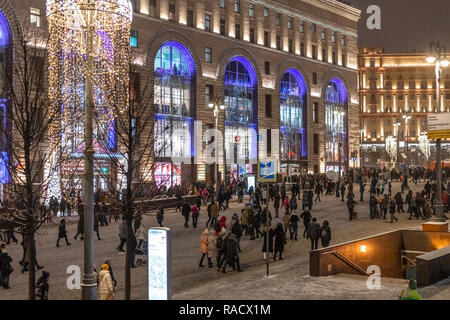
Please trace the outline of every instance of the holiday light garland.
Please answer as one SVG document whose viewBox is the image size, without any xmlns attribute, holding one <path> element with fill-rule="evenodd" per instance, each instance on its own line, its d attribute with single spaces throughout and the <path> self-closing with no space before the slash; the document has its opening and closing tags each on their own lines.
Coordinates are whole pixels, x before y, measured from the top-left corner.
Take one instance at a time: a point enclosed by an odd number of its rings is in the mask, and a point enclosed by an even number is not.
<svg viewBox="0 0 450 320">
<path fill-rule="evenodd" d="M 91 80 L 93 85 L 94 115 L 94 124 L 98 127 L 108 127 L 117 116 L 116 111 L 121 112 L 127 108 L 129 91 L 130 31 L 133 12 L 131 3 L 127 0 L 47 0 L 47 17 L 49 25 L 49 96 L 51 104 L 50 116 L 58 119 L 51 127 L 49 131 L 50 142 L 54 145 L 58 145 L 61 154 L 69 154 L 77 151 L 83 143 L 84 131 L 85 84 L 87 79 Z M 94 134 L 101 140 L 102 128 L 94 128 Z M 90 66 L 87 61 L 88 54 L 93 62 Z"/>
<path fill-rule="evenodd" d="M 390 136 L 388 136 L 385 141 L 386 145 L 386 150 L 390 158 L 394 161 L 397 159 L 397 145 L 396 140 L 394 137 Z"/>
<path fill-rule="evenodd" d="M 419 136 L 419 148 L 425 156 L 427 162 L 430 156 L 430 143 L 427 135 L 426 133 L 424 134 Z"/>
</svg>

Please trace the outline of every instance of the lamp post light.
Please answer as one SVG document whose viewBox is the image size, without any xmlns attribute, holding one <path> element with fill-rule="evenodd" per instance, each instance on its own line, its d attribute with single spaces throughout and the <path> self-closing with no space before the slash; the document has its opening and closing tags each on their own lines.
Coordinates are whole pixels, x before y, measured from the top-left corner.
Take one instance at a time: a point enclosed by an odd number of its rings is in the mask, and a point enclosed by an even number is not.
<svg viewBox="0 0 450 320">
<path fill-rule="evenodd" d="M 214 114 L 215 122 L 216 135 L 217 135 L 218 135 L 218 131 L 219 111 L 225 109 L 223 98 L 217 97 L 219 96 L 214 96 L 213 101 L 215 101 L 208 104 L 208 108 L 213 109 Z M 215 138 L 216 145 L 215 148 L 215 173 L 214 173 L 216 185 L 215 187 L 216 199 L 218 202 L 218 194 L 220 183 L 220 177 L 218 168 L 219 162 L 219 144 L 218 137 L 216 136 Z"/>
<path fill-rule="evenodd" d="M 404 119 L 405 123 L 405 128 L 407 136 L 406 137 L 406 179 L 408 179 L 409 175 L 409 129 L 408 122 L 411 118 L 408 111 L 405 108 L 402 118 Z"/>
<path fill-rule="evenodd" d="M 442 68 L 448 67 L 450 63 L 447 59 L 446 54 L 446 46 L 441 46 L 438 40 L 437 42 L 430 42 L 430 55 L 426 59 L 427 62 L 435 65 L 436 87 L 436 100 L 437 108 L 436 112 L 440 113 L 441 111 L 440 86 L 441 84 L 441 74 Z M 441 139 L 436 139 L 436 192 L 437 196 L 436 199 L 435 211 L 436 221 L 441 222 L 445 222 L 445 217 L 443 212 L 442 197 L 441 199 L 442 191 L 442 171 Z"/>
<path fill-rule="evenodd" d="M 399 128 L 397 128 L 401 125 L 399 124 L 401 123 L 397 122 L 393 124 L 395 125 L 394 126 L 396 133 L 393 134 L 397 136 L 397 158 L 396 161 L 398 170 L 400 168 L 399 163 L 400 160 L 399 155 Z"/>
<path fill-rule="evenodd" d="M 360 167 L 361 171 L 363 169 L 363 165 L 364 161 L 362 152 L 363 148 L 362 149 L 363 139 L 366 133 L 366 131 L 365 129 L 361 129 L 359 130 L 360 134 L 360 152 L 359 150 L 360 156 Z"/>
</svg>

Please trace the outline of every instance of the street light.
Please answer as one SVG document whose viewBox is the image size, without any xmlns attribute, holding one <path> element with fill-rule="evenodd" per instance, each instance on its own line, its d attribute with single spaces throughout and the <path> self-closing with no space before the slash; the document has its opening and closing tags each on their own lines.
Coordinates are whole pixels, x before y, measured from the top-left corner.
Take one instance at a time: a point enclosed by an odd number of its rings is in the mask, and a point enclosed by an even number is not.
<svg viewBox="0 0 450 320">
<path fill-rule="evenodd" d="M 218 125 L 219 115 L 219 111 L 225 109 L 225 104 L 224 106 L 223 98 L 217 97 L 219 96 L 214 96 L 213 101 L 215 101 L 208 104 L 208 108 L 213 109 L 214 113 L 215 123 L 216 134 L 217 136 L 218 135 L 217 131 L 219 130 Z M 216 136 L 215 139 L 216 144 L 215 151 L 215 172 L 214 174 L 216 182 L 215 192 L 216 194 L 216 199 L 218 202 L 218 194 L 220 182 L 219 180 L 220 180 L 218 168 L 219 160 L 219 152 L 218 137 Z"/>
<path fill-rule="evenodd" d="M 426 61 L 431 64 L 435 64 L 436 88 L 436 94 L 437 112 L 440 113 L 441 111 L 440 86 L 441 80 L 441 74 L 442 68 L 445 68 L 449 66 L 449 62 L 446 56 L 446 46 L 441 46 L 438 40 L 437 42 L 430 42 L 430 56 L 427 57 Z M 441 143 L 441 139 L 437 139 L 436 142 L 436 195 L 437 195 L 436 199 L 435 211 L 436 221 L 441 222 L 445 222 L 445 217 L 443 212 L 442 197 L 442 176 Z"/>
</svg>

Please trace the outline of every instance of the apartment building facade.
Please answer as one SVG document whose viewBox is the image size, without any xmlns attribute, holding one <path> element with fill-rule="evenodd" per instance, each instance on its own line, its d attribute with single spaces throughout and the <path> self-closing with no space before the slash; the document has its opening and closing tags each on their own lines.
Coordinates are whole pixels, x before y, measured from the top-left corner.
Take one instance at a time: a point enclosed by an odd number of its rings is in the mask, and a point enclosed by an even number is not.
<svg viewBox="0 0 450 320">
<path fill-rule="evenodd" d="M 278 171 L 285 176 L 306 172 L 338 171 L 340 149 L 342 170 L 351 167 L 350 156 L 358 157 L 359 137 L 359 100 L 357 88 L 357 23 L 361 11 L 334 0 L 267 1 L 259 0 L 132 0 L 134 13 L 130 38 L 134 63 L 143 73 L 151 75 L 151 93 L 148 98 L 153 99 L 156 125 L 155 142 L 163 145 L 154 174 L 155 180 L 160 184 L 173 185 L 188 181 L 214 181 L 214 165 L 208 164 L 199 150 L 204 149 L 209 139 L 203 137 L 206 131 L 215 127 L 213 111 L 207 106 L 211 103 L 223 104 L 226 109 L 219 111 L 218 129 L 224 134 L 225 151 L 219 167 L 223 177 L 235 178 L 256 174 L 255 159 L 273 158 L 278 160 Z M 29 25 L 46 31 L 45 0 L 0 0 L 1 25 L 4 38 L 14 39 L 12 24 Z M 11 51 L 13 41 L 3 43 L 4 52 Z M 192 160 L 177 164 L 173 159 L 179 157 Z M 13 63 L 10 55 L 5 58 L 2 63 Z"/>
</svg>

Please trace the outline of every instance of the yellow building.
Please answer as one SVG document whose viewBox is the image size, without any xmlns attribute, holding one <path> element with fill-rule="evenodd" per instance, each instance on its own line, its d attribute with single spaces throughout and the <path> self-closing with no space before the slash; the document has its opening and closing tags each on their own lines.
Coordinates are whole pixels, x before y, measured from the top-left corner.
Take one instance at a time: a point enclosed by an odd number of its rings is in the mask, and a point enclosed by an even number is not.
<svg viewBox="0 0 450 320">
<path fill-rule="evenodd" d="M 420 136 L 427 132 L 427 115 L 437 111 L 435 66 L 426 62 L 426 53 L 384 53 L 384 48 L 360 48 L 359 55 L 358 89 L 360 100 L 360 139 L 362 143 L 361 153 L 365 166 L 380 165 L 388 165 L 390 157 L 392 165 L 395 161 L 386 151 L 386 138 L 392 136 L 398 144 L 398 158 L 400 163 L 407 163 L 408 157 L 410 166 L 426 164 L 427 160 L 419 145 Z M 440 86 L 441 112 L 450 112 L 450 69 L 443 69 Z M 446 140 L 443 145 L 443 159 L 448 158 Z M 435 158 L 433 141 L 430 141 L 431 145 L 431 160 Z"/>
</svg>

